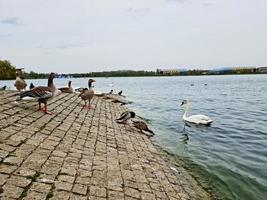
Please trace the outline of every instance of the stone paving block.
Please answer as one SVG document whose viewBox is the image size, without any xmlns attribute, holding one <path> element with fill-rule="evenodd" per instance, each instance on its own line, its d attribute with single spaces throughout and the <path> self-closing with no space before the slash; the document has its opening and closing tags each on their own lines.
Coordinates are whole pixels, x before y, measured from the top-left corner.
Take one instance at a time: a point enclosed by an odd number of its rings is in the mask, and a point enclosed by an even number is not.
<svg viewBox="0 0 267 200">
<path fill-rule="evenodd" d="M 60 174 L 72 176 L 75 176 L 76 174 L 76 169 L 72 167 L 65 167 L 67 168 L 62 168 L 60 172 Z"/>
<path fill-rule="evenodd" d="M 16 199 L 20 197 L 23 191 L 23 189 L 19 187 L 13 185 L 7 184 L 3 186 L 3 194 L 2 192 L 1 196 L 14 198 Z"/>
<path fill-rule="evenodd" d="M 54 195 L 49 199 L 54 200 L 69 200 L 71 193 L 70 192 L 62 191 L 56 191 L 52 194 Z"/>
<path fill-rule="evenodd" d="M 30 190 L 31 190 L 41 193 L 48 193 L 52 187 L 52 185 L 48 184 L 41 183 L 35 182 L 31 185 Z"/>
<path fill-rule="evenodd" d="M 75 194 L 71 194 L 70 199 L 71 200 L 87 200 L 87 197 L 85 196 Z"/>
<path fill-rule="evenodd" d="M 124 200 L 124 193 L 123 192 L 115 191 L 108 191 L 108 199 L 111 200 Z"/>
<path fill-rule="evenodd" d="M 11 157 L 6 157 L 3 161 L 3 163 L 11 165 L 15 165 L 19 166 L 23 161 L 23 159 L 15 156 L 9 156 Z"/>
<path fill-rule="evenodd" d="M 35 191 L 28 191 L 27 194 L 28 195 L 24 197 L 23 200 L 46 200 L 46 194 L 44 193 L 39 193 Z"/>
<path fill-rule="evenodd" d="M 23 188 L 27 187 L 31 182 L 31 179 L 25 178 L 26 177 L 16 176 L 11 176 L 9 180 L 8 181 L 9 184 L 17 186 Z"/>
<path fill-rule="evenodd" d="M 10 174 L 16 170 L 18 168 L 15 166 L 4 164 L 0 164 L 0 173 L 9 174 Z"/>
<path fill-rule="evenodd" d="M 106 197 L 107 190 L 105 189 L 107 188 L 96 186 L 90 186 L 90 194 L 91 196 Z"/>
<path fill-rule="evenodd" d="M 65 182 L 57 181 L 55 184 L 55 189 L 59 191 L 63 191 L 61 190 L 66 191 L 71 191 L 73 185 L 69 183 Z"/>
<path fill-rule="evenodd" d="M 4 174 L 0 174 L 0 186 L 4 185 L 9 178 L 9 175 Z"/>
<path fill-rule="evenodd" d="M 140 198 L 140 193 L 137 189 L 126 187 L 125 189 L 124 187 L 125 195 L 135 198 L 138 198 L 136 199 Z"/>
<path fill-rule="evenodd" d="M 87 193 L 87 186 L 80 184 L 75 184 L 72 191 L 74 191 L 72 192 L 78 194 L 82 195 L 86 195 Z"/>
<path fill-rule="evenodd" d="M 65 182 L 72 183 L 70 184 L 74 183 L 75 177 L 74 176 L 64 175 L 59 175 L 58 178 L 58 180 Z"/>
<path fill-rule="evenodd" d="M 80 177 L 80 176 L 76 178 L 75 183 L 77 183 L 85 185 L 90 185 L 91 181 L 91 179 L 87 177 Z"/>
</svg>

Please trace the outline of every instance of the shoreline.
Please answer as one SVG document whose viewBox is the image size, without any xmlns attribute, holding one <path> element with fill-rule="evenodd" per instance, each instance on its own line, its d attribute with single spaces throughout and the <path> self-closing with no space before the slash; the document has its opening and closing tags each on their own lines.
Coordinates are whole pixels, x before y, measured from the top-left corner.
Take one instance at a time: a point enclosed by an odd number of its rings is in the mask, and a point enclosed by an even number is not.
<svg viewBox="0 0 267 200">
<path fill-rule="evenodd" d="M 204 175 L 202 173 L 201 175 L 190 169 L 189 170 L 190 166 L 189 167 L 186 163 L 183 158 L 176 154 L 174 154 L 165 149 L 152 141 L 157 149 L 161 154 L 163 158 L 166 162 L 171 168 L 175 168 L 175 174 L 179 177 L 183 177 L 189 184 L 194 191 L 196 191 L 197 199 L 205 199 L 216 200 L 221 199 L 219 194 L 218 191 L 214 190 L 216 188 L 213 188 L 208 185 L 204 184 L 201 180 L 207 178 L 202 176 Z M 197 165 L 198 169 L 199 168 L 201 167 Z"/>
<path fill-rule="evenodd" d="M 234 74 L 205 74 L 187 75 L 151 75 L 147 76 L 143 75 L 137 76 L 89 76 L 71 77 L 55 78 L 58 79 L 66 79 L 86 78 L 84 79 L 89 78 L 129 78 L 134 77 L 132 78 L 145 77 L 193 77 L 198 76 L 196 77 L 205 76 L 203 77 L 210 76 L 232 76 L 236 75 L 237 76 L 254 75 L 267 75 L 267 73 L 252 73 L 236 74 L 232 73 Z M 44 80 L 42 79 L 47 80 L 48 74 L 47 77 L 43 78 L 25 78 L 25 80 Z M 11 78 L 13 79 L 0 79 L 0 81 L 14 81 L 15 78 Z"/>
</svg>

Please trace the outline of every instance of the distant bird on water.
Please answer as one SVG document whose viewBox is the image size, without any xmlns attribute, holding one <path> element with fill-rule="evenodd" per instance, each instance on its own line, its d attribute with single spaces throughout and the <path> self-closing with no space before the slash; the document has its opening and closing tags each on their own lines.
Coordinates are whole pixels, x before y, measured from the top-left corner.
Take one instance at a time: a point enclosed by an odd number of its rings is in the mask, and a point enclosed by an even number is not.
<svg viewBox="0 0 267 200">
<path fill-rule="evenodd" d="M 154 133 L 153 131 L 149 129 L 146 123 L 142 121 L 134 121 L 133 123 L 134 127 L 140 130 L 142 134 L 144 130 L 145 131 L 148 132 L 152 134 L 151 136 L 155 134 Z"/>
<path fill-rule="evenodd" d="M 68 83 L 68 87 L 59 88 L 60 91 L 64 93 L 73 93 L 73 89 L 71 85 L 72 83 L 72 81 L 69 81 Z"/>
<path fill-rule="evenodd" d="M 97 81 L 93 80 L 94 79 L 89 79 L 88 83 L 88 87 L 90 88 L 84 88 L 83 90 L 79 95 L 85 103 L 84 108 L 89 109 L 91 108 L 91 101 L 94 95 L 94 91 L 92 87 L 92 83 Z M 88 100 L 88 104 L 87 106 L 87 102 Z"/>
<path fill-rule="evenodd" d="M 112 94 L 113 93 L 113 89 L 112 88 L 108 94 Z"/>
<path fill-rule="evenodd" d="M 35 86 L 34 87 L 33 83 L 31 83 L 29 88 L 30 88 L 31 91 Z"/>
<path fill-rule="evenodd" d="M 43 86 L 35 87 L 31 90 L 26 91 L 19 94 L 21 96 L 16 100 L 18 101 L 22 100 L 25 98 L 29 97 L 36 98 L 39 104 L 39 110 L 40 110 L 47 114 L 53 114 L 47 110 L 47 101 L 53 98 L 54 97 L 57 90 L 53 82 L 55 75 L 54 73 L 50 73 L 48 80 L 48 86 Z M 44 104 L 44 108 L 41 107 L 42 102 Z"/>
<path fill-rule="evenodd" d="M 120 117 L 121 118 L 116 119 L 117 123 L 126 123 L 129 119 L 134 118 L 136 114 L 134 112 L 130 111 L 126 111 L 122 113 Z"/>
<path fill-rule="evenodd" d="M 6 90 L 6 87 L 8 86 L 4 86 L 0 88 L 0 91 L 2 91 Z"/>
<path fill-rule="evenodd" d="M 21 72 L 19 71 L 17 71 L 16 74 L 16 78 L 14 86 L 15 86 L 18 91 L 25 90 L 27 85 L 28 84 L 24 81 L 26 80 L 24 80 L 19 76 L 21 76 Z"/>
</svg>

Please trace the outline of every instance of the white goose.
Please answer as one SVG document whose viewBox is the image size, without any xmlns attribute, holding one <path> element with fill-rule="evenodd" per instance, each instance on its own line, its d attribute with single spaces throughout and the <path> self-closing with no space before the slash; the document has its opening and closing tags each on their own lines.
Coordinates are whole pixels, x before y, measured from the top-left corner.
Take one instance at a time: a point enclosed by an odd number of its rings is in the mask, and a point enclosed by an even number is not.
<svg viewBox="0 0 267 200">
<path fill-rule="evenodd" d="M 183 100 L 183 101 L 181 105 L 181 106 L 184 105 L 185 107 L 185 111 L 183 116 L 183 120 L 186 122 L 192 123 L 200 125 L 204 125 L 208 126 L 214 121 L 211 118 L 205 115 L 194 115 L 188 116 L 189 112 L 190 105 L 188 100 Z"/>
</svg>

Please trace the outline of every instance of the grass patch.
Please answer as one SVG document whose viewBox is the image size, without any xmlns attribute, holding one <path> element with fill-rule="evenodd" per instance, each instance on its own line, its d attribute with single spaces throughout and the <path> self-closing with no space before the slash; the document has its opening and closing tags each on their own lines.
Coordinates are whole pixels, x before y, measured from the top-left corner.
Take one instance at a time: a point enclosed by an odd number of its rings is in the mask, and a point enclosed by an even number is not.
<svg viewBox="0 0 267 200">
<path fill-rule="evenodd" d="M 41 173 L 37 172 L 32 176 L 28 176 L 25 178 L 32 180 L 32 181 L 36 181 L 36 179 L 41 175 L 39 174 Z"/>
<path fill-rule="evenodd" d="M 27 196 L 27 190 L 26 189 L 21 193 L 20 198 L 23 198 Z"/>
<path fill-rule="evenodd" d="M 46 197 L 46 200 L 47 200 L 53 197 L 54 195 L 53 196 L 53 191 L 49 191 L 49 192 Z"/>
</svg>

